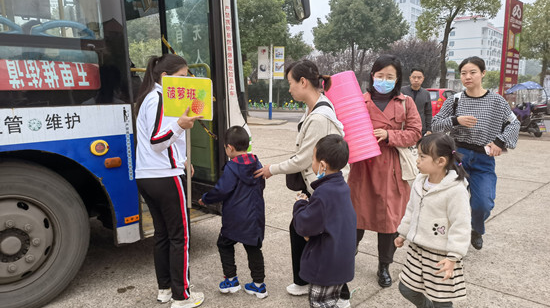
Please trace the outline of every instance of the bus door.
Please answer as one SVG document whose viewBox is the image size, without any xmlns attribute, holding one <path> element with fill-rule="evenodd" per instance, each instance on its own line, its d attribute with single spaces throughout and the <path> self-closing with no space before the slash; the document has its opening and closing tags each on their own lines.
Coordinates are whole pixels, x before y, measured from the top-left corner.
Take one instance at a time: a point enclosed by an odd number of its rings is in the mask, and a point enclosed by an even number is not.
<svg viewBox="0 0 550 308">
<path fill-rule="evenodd" d="M 191 160 L 195 170 L 192 192 L 193 200 L 198 200 L 203 193 L 211 189 L 221 174 L 221 169 L 227 160 L 223 145 L 223 134 L 230 125 L 246 125 L 239 106 L 238 95 L 243 90 L 239 69 L 238 32 L 234 21 L 235 11 L 234 1 L 194 0 L 162 0 L 158 1 L 126 1 L 125 9 L 127 22 L 128 43 L 130 59 L 136 68 L 132 71 L 143 71 L 150 56 L 171 52 L 162 41 L 162 37 L 166 38 L 173 51 L 187 60 L 194 76 L 212 78 L 214 90 L 214 121 L 202 121 L 206 129 L 197 123 L 193 127 L 191 134 L 192 155 Z M 207 209 L 218 213 L 220 208 L 216 206 Z M 211 132 L 219 138 L 213 139 L 207 131 Z"/>
</svg>

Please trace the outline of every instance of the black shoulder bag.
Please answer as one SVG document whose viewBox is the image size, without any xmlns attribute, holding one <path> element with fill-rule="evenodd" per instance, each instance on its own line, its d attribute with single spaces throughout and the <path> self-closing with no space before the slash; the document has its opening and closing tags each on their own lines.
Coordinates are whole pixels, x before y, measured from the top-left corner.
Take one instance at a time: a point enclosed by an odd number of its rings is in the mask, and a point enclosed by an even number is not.
<svg viewBox="0 0 550 308">
<path fill-rule="evenodd" d="M 298 173 L 286 174 L 286 185 L 288 189 L 295 191 L 307 191 L 307 186 L 302 176 L 301 172 L 296 172 Z M 333 109 L 331 105 L 327 102 L 322 101 L 318 103 L 317 103 L 312 110 L 312 112 L 317 108 L 321 106 L 327 106 Z M 301 126 L 302 123 L 298 123 L 298 132 L 300 132 Z M 294 157 L 293 155 L 291 158 Z"/>
</svg>

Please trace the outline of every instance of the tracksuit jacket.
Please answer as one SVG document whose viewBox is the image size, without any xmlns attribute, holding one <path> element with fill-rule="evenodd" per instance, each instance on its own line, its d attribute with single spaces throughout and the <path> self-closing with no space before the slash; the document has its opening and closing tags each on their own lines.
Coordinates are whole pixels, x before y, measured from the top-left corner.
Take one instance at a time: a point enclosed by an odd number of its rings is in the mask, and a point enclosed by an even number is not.
<svg viewBox="0 0 550 308">
<path fill-rule="evenodd" d="M 184 173 L 184 164 L 186 160 L 186 141 L 184 131 L 186 131 L 177 124 L 177 118 L 164 116 L 162 97 L 162 86 L 156 83 L 154 89 L 145 98 L 140 108 L 136 122 L 137 134 L 136 173 L 136 179 L 149 178 L 160 178 L 177 176 Z"/>
</svg>

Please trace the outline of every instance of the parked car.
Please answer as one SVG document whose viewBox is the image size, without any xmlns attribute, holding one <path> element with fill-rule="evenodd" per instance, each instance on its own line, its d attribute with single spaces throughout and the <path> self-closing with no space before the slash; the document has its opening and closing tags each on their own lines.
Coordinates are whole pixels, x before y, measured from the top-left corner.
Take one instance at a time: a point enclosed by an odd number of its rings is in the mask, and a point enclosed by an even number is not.
<svg viewBox="0 0 550 308">
<path fill-rule="evenodd" d="M 448 97 L 453 96 L 456 92 L 456 91 L 449 89 L 428 88 L 427 90 L 430 94 L 431 101 L 432 105 L 432 116 L 435 116 L 440 110 L 444 102 Z"/>
</svg>

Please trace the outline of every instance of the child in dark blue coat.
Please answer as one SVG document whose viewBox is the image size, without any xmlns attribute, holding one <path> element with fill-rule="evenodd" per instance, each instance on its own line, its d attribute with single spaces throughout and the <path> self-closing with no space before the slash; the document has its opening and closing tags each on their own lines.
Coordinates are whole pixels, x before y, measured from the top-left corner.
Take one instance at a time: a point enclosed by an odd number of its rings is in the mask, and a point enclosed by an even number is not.
<svg viewBox="0 0 550 308">
<path fill-rule="evenodd" d="M 350 190 L 342 175 L 341 169 L 348 163 L 349 151 L 347 144 L 340 135 L 332 134 L 320 139 L 314 148 L 312 168 L 319 178 L 310 185 L 315 189 L 310 199 L 303 194 L 298 196 L 293 211 L 293 221 L 296 232 L 308 241 L 301 258 L 301 266 L 299 276 L 310 283 L 309 292 L 310 307 L 338 307 L 337 304 L 343 284 L 352 280 L 354 276 L 354 264 L 356 245 L 356 215 L 351 201 Z"/>
<path fill-rule="evenodd" d="M 263 255 L 261 250 L 265 227 L 265 205 L 263 195 L 263 191 L 265 187 L 265 180 L 261 178 L 254 178 L 254 171 L 263 168 L 256 155 L 247 154 L 249 143 L 249 136 L 245 129 L 239 126 L 233 126 L 228 129 L 225 135 L 225 150 L 227 155 L 231 160 L 225 165 L 223 173 L 213 189 L 203 195 L 199 202 L 200 204 L 222 202 L 222 226 L 217 243 L 221 259 L 225 280 L 220 283 L 219 290 L 223 293 L 234 293 L 241 289 L 237 276 L 234 247 L 235 243 L 242 243 L 248 255 L 249 266 L 253 282 L 245 284 L 245 293 L 253 294 L 260 298 L 264 298 L 268 295 L 264 281 L 265 276 Z"/>
</svg>

